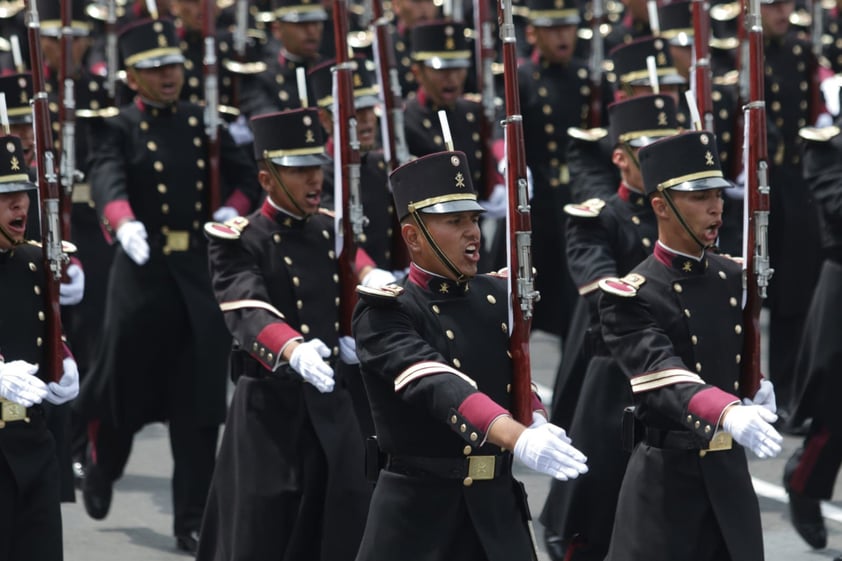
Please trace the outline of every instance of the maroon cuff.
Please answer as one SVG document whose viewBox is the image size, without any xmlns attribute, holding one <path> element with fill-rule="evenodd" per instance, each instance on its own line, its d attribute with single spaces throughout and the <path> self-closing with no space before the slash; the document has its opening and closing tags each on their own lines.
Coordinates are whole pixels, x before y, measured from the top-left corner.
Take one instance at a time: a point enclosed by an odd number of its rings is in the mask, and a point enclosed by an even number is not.
<svg viewBox="0 0 842 561">
<path fill-rule="evenodd" d="M 536 392 L 533 392 L 531 396 L 531 406 L 533 413 L 534 411 L 541 412 L 544 416 L 547 420 L 549 417 L 546 409 L 543 405 L 541 401 Z"/>
<path fill-rule="evenodd" d="M 285 322 L 276 322 L 268 325 L 257 335 L 256 340 L 257 346 L 251 350 L 252 356 L 263 364 L 267 369 L 272 370 L 275 366 L 278 355 L 285 344 L 292 339 L 303 336 Z"/>
<path fill-rule="evenodd" d="M 735 402 L 739 402 L 739 398 L 716 387 L 709 387 L 698 392 L 690 399 L 687 409 L 688 412 L 715 425 L 719 420 L 724 409 Z"/>
<path fill-rule="evenodd" d="M 492 400 L 489 396 L 479 391 L 468 396 L 458 408 L 459 413 L 473 425 L 484 433 L 486 432 L 492 421 L 502 415 L 510 415 L 507 410 Z"/>
<path fill-rule="evenodd" d="M 74 264 L 84 270 L 81 260 L 74 256 L 75 257 L 70 257 L 69 264 Z"/>
<path fill-rule="evenodd" d="M 67 344 L 64 342 L 62 342 L 62 359 L 70 358 L 76 360 Z"/>
<path fill-rule="evenodd" d="M 124 220 L 134 220 L 135 216 L 129 203 L 127 200 L 117 200 L 107 203 L 103 211 L 103 215 L 107 225 L 111 230 L 116 231 L 117 226 Z"/>
<path fill-rule="evenodd" d="M 241 216 L 248 214 L 251 209 L 251 203 L 248 198 L 241 190 L 237 189 L 229 196 L 223 204 L 223 206 L 228 206 L 234 208 L 239 214 Z"/>
<path fill-rule="evenodd" d="M 356 271 L 362 271 L 366 266 L 376 267 L 376 265 L 372 258 L 361 248 L 358 248 L 355 261 Z"/>
</svg>

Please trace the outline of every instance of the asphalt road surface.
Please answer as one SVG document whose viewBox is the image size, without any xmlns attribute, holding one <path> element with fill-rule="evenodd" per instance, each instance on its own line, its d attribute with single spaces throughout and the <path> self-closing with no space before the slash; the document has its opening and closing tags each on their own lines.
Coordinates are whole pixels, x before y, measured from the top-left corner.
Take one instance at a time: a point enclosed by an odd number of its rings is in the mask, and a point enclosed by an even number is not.
<svg viewBox="0 0 842 561">
<path fill-rule="evenodd" d="M 104 521 L 94 521 L 87 516 L 81 503 L 81 494 L 77 494 L 79 503 L 63 505 L 65 561 L 113 561 L 183 560 L 188 557 L 176 550 L 172 530 L 172 511 L 170 495 L 170 477 L 172 465 L 166 428 L 159 424 L 147 426 L 138 436 L 124 477 L 115 485 L 115 492 L 110 514 Z M 801 442 L 799 438 L 786 436 L 783 452 L 778 458 L 760 461 L 750 455 L 750 466 L 761 507 L 767 561 L 820 561 L 842 555 L 842 496 L 839 485 L 834 500 L 823 505 L 829 536 L 828 549 L 815 552 L 801 540 L 790 525 L 786 495 L 781 485 L 781 477 L 785 461 Z M 532 344 L 533 378 L 540 385 L 551 389 L 559 354 L 557 339 L 536 331 Z M 532 508 L 536 518 L 543 505 L 549 485 L 549 478 L 516 466 L 516 476 L 526 483 Z M 536 522 L 535 527 L 541 553 L 540 561 L 550 561 L 544 550 L 540 524 Z"/>
</svg>

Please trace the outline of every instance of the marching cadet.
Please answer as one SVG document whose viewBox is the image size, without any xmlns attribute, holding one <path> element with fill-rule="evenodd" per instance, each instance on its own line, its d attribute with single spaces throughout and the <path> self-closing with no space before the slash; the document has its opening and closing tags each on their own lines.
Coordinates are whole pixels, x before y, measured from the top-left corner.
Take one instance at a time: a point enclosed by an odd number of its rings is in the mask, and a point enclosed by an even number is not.
<svg viewBox="0 0 842 561">
<path fill-rule="evenodd" d="M 255 137 L 254 152 L 259 164 L 258 180 L 268 195 L 261 209 L 246 217 L 207 225 L 213 287 L 234 340 L 231 362 L 236 387 L 229 412 L 201 532 L 198 560 L 271 559 L 340 561 L 353 559 L 361 537 L 371 489 L 365 478 L 363 440 L 340 363 L 356 363 L 352 338 L 338 334 L 340 296 L 332 214 L 320 209 L 324 163 L 328 163 L 317 109 L 307 108 L 253 118 L 251 122 Z M 369 285 L 384 274 L 361 249 L 355 259 L 359 281 Z"/>
<path fill-rule="evenodd" d="M 174 529 L 178 549 L 195 551 L 202 512 L 213 469 L 218 430 L 225 414 L 225 366 L 230 339 L 212 292 L 208 272 L 206 242 L 200 228 L 212 213 L 246 212 L 259 197 L 253 163 L 221 128 L 220 182 L 226 188 L 221 209 L 209 209 L 210 170 L 202 107 L 178 100 L 183 82 L 182 56 L 171 20 L 142 20 L 122 30 L 118 45 L 127 69 L 128 84 L 138 95 L 115 116 L 103 120 L 94 132 L 99 141 L 91 156 L 90 178 L 97 210 L 106 229 L 119 242 L 111 269 L 106 298 L 107 308 L 100 350 L 76 406 L 81 416 L 91 421 L 89 454 L 82 492 L 87 513 L 95 519 L 103 519 L 110 509 L 113 482 L 122 475 L 135 433 L 146 423 L 168 420 L 174 461 L 173 485 Z M 138 348 L 153 348 L 157 352 L 137 354 Z"/>
<path fill-rule="evenodd" d="M 409 162 L 390 174 L 395 202 L 412 262 L 405 289 L 392 284 L 380 289 L 358 288 L 361 298 L 354 315 L 353 331 L 377 432 L 377 442 L 387 458 L 376 485 L 357 561 L 391 559 L 437 561 L 460 559 L 510 560 L 531 558 L 535 553 L 527 525 L 530 517 L 522 485 L 511 477 L 512 457 L 533 469 L 560 479 L 570 479 L 587 472 L 586 458 L 572 446 L 563 429 L 547 422 L 544 408 L 533 393 L 533 423 L 528 428 L 513 420 L 509 413 L 512 364 L 509 354 L 507 280 L 497 275 L 477 275 L 481 237 L 478 219 L 483 210 L 474 191 L 465 153 L 440 151 Z"/>
<path fill-rule="evenodd" d="M 262 72 L 244 77 L 241 84 L 240 109 L 245 116 L 249 117 L 301 107 L 301 102 L 297 85 L 296 72 L 299 67 L 307 69 L 320 61 L 321 57 L 319 52 L 324 30 L 324 23 L 327 19 L 327 13 L 319 2 L 308 0 L 273 0 L 274 18 L 271 28 L 273 37 L 282 44 L 278 52 L 271 51 L 265 53 L 266 69 Z"/>
<path fill-rule="evenodd" d="M 731 187 L 720 169 L 714 135 L 707 132 L 687 132 L 658 141 L 639 150 L 639 158 L 645 191 L 658 222 L 658 237 L 653 254 L 622 278 L 604 279 L 599 283 L 602 293 L 599 307 L 604 343 L 630 380 L 641 441 L 634 447 L 621 488 L 607 560 L 763 560 L 761 519 L 743 445 L 760 458 L 777 456 L 783 439 L 771 425 L 776 420 L 774 392 L 770 382 L 763 382 L 753 401 L 741 402 L 737 395 L 742 349 L 742 272 L 739 263 L 706 250 L 716 242 L 722 209 L 721 189 Z"/>
<path fill-rule="evenodd" d="M 770 135 L 777 133 L 781 139 L 776 150 L 769 152 L 769 184 L 774 187 L 770 193 L 769 241 L 771 266 L 776 270 L 769 288 L 769 375 L 776 388 L 782 408 L 781 414 L 785 423 L 791 408 L 792 387 L 795 375 L 794 362 L 806 315 L 821 264 L 819 256 L 820 241 L 814 201 L 803 188 L 801 155 L 803 142 L 798 135 L 799 129 L 813 124 L 821 111 L 816 73 L 817 67 L 810 43 L 791 32 L 789 18 L 794 8 L 794 0 L 764 0 L 760 7 L 764 38 L 765 96 Z"/>
<path fill-rule="evenodd" d="M 647 0 L 621 0 L 625 8 L 621 22 L 612 26 L 611 32 L 605 38 L 605 51 L 609 52 L 620 45 L 630 43 L 637 39 L 651 35 L 652 31 L 649 20 L 649 14 L 647 8 Z"/>
<path fill-rule="evenodd" d="M 44 342 L 47 335 L 43 318 L 48 305 L 43 294 L 44 276 L 42 248 L 26 242 L 25 236 L 30 200 L 28 192 L 37 188 L 29 179 L 20 140 L 13 136 L 3 136 L 0 140 L 0 281 L 0 304 L 5 318 L 15 318 L 0 324 L 0 491 L 5 506 L 0 511 L 0 559 L 38 559 L 61 560 L 63 556 L 60 498 L 60 472 L 55 441 L 47 426 L 45 408 L 51 405 L 60 405 L 74 398 L 78 392 L 78 367 L 65 346 L 62 363 L 63 373 L 58 383 L 47 380 L 44 368 Z"/>
<path fill-rule="evenodd" d="M 803 374 L 794 388 L 795 406 L 792 422 L 796 425 L 812 419 L 802 446 L 788 459 L 783 476 L 784 485 L 788 493 L 791 522 L 800 535 L 811 547 L 819 549 L 826 547 L 827 533 L 820 508 L 820 500 L 830 500 L 842 458 L 842 428 L 835 398 L 840 390 L 838 372 L 839 358 L 838 337 L 842 329 L 840 325 L 842 274 L 842 215 L 839 210 L 842 198 L 842 138 L 839 119 L 835 125 L 821 129 L 803 128 L 800 135 L 806 140 L 804 155 L 804 176 L 819 209 L 823 264 L 809 310 L 796 362 L 796 371 Z"/>
<path fill-rule="evenodd" d="M 415 74 L 412 69 L 413 60 L 411 56 L 412 52 L 411 34 L 414 27 L 420 24 L 436 20 L 440 17 L 439 8 L 433 0 L 392 0 L 392 7 L 394 18 L 394 29 L 392 35 L 392 43 L 395 50 L 397 69 L 402 93 L 405 98 L 418 89 L 418 85 Z"/>
<path fill-rule="evenodd" d="M 647 57 L 655 57 L 659 92 L 674 97 L 677 107 L 681 106 L 679 89 L 687 80 L 679 75 L 672 59 L 668 44 L 663 38 L 645 37 L 617 47 L 610 53 L 613 67 L 612 74 L 609 78 L 615 85 L 615 100 L 655 93 L 647 71 Z M 570 128 L 568 132 L 572 139 L 568 150 L 568 163 L 570 171 L 572 196 L 574 201 L 583 201 L 593 198 L 608 198 L 613 194 L 620 179 L 612 163 L 613 143 L 603 127 L 588 129 Z M 686 116 L 680 110 L 676 115 L 679 125 L 687 124 Z"/>
<path fill-rule="evenodd" d="M 620 487 L 629 453 L 621 447 L 621 411 L 633 403 L 628 381 L 602 341 L 598 307 L 599 281 L 604 278 L 625 275 L 652 253 L 657 235 L 656 217 L 647 202 L 637 156 L 640 149 L 658 139 L 678 133 L 674 99 L 664 95 L 646 95 L 614 103 L 608 107 L 611 134 L 615 147 L 612 157 L 622 179 L 616 193 L 606 200 L 595 199 L 565 206 L 564 210 L 568 217 L 568 236 L 567 253 L 571 274 L 581 296 L 572 325 L 583 330 L 579 349 L 566 344 L 565 366 L 570 372 L 554 393 L 551 423 L 568 425 L 578 445 L 590 460 L 590 476 L 564 484 L 553 481 L 541 516 L 548 550 L 553 561 L 602 560 L 607 552 Z"/>
<path fill-rule="evenodd" d="M 569 186 L 570 178 L 566 154 L 569 139 L 567 131 L 570 127 L 586 127 L 589 119 L 589 74 L 586 65 L 573 58 L 580 16 L 575 2 L 558 3 L 553 0 L 530 0 L 528 4 L 530 16 L 526 34 L 534 49 L 530 58 L 518 66 L 518 79 L 524 130 L 530 131 L 524 138 L 528 165 L 533 179 L 532 218 L 533 262 L 539 274 L 535 276 L 536 288 L 542 296 L 535 306 L 534 327 L 565 338 L 576 297 L 566 264 L 563 206 L 572 202 Z"/>
</svg>

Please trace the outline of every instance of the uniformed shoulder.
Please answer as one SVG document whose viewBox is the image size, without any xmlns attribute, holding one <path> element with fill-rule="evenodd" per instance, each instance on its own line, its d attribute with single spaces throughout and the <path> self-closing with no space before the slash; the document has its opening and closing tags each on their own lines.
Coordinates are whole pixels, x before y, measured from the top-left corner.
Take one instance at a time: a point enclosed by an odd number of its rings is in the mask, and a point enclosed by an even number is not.
<svg viewBox="0 0 842 561">
<path fill-rule="evenodd" d="M 604 292 L 617 296 L 624 297 L 633 297 L 637 295 L 639 289 L 646 281 L 645 277 L 641 274 L 632 272 L 621 278 L 613 277 L 601 279 L 598 284 L 599 288 Z"/>
<path fill-rule="evenodd" d="M 732 274 L 741 272 L 742 270 L 744 259 L 739 256 L 733 256 L 729 254 L 721 253 L 715 254 L 708 255 L 708 259 L 709 263 L 717 264 L 720 269 Z"/>
<path fill-rule="evenodd" d="M 833 125 L 832 126 L 820 127 L 804 127 L 799 130 L 799 136 L 803 139 L 808 141 L 821 143 L 828 142 L 840 134 L 842 131 L 839 126 Z"/>
<path fill-rule="evenodd" d="M 62 240 L 62 251 L 66 254 L 72 254 L 77 253 L 78 249 L 76 245 L 66 240 Z M 43 243 L 39 241 L 29 240 L 25 242 L 25 244 L 32 247 L 40 249 L 43 247 Z"/>
<path fill-rule="evenodd" d="M 574 203 L 566 204 L 563 209 L 565 213 L 571 216 L 579 218 L 594 218 L 598 217 L 603 208 L 606 206 L 606 202 L 599 198 L 592 198 L 580 203 Z"/>
<path fill-rule="evenodd" d="M 713 77 L 713 86 L 732 86 L 738 83 L 739 77 L 739 71 L 735 70 L 732 70 L 720 76 Z"/>
<path fill-rule="evenodd" d="M 462 100 L 469 102 L 472 104 L 482 104 L 482 98 L 481 94 L 469 92 L 462 95 Z"/>
<path fill-rule="evenodd" d="M 319 214 L 325 216 L 329 217 L 333 220 L 336 216 L 336 215 L 335 211 L 330 209 L 321 207 L 318 211 Z"/>
<path fill-rule="evenodd" d="M 222 240 L 238 240 L 244 231 L 249 225 L 249 218 L 238 216 L 225 221 L 224 223 L 216 222 L 207 222 L 204 226 L 204 231 L 207 237 Z"/>
<path fill-rule="evenodd" d="M 595 128 L 585 129 L 577 127 L 569 127 L 566 132 L 571 138 L 588 142 L 596 142 L 602 139 L 608 135 L 608 132 L 606 128 L 599 127 Z"/>
<path fill-rule="evenodd" d="M 390 284 L 382 287 L 375 288 L 358 285 L 355 290 L 359 295 L 362 301 L 370 306 L 377 307 L 383 307 L 397 304 L 400 297 L 406 290 L 397 284 Z"/>
</svg>

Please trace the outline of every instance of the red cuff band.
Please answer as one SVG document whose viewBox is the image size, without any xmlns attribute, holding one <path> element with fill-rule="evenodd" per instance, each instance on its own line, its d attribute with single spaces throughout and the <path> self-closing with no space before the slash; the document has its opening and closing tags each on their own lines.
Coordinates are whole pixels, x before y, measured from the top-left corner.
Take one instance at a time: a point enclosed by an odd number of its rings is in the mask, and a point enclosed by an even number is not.
<svg viewBox="0 0 842 561">
<path fill-rule="evenodd" d="M 116 200 L 106 204 L 103 210 L 103 215 L 107 223 L 112 230 L 115 230 L 122 221 L 127 220 L 134 220 L 135 216 L 129 203 L 127 200 Z"/>
<path fill-rule="evenodd" d="M 537 394 L 538 393 L 533 392 L 531 396 L 531 405 L 532 411 L 536 411 L 540 412 L 548 419 L 549 417 L 546 409 L 543 405 L 540 399 Z"/>
<path fill-rule="evenodd" d="M 269 352 L 276 356 L 283 347 L 289 340 L 298 337 L 302 335 L 284 322 L 276 322 L 268 325 L 257 335 L 256 340 L 260 347 L 264 349 L 263 357 L 252 349 L 251 355 L 271 370 L 275 364 L 275 359 L 267 362 L 266 358 Z"/>
<path fill-rule="evenodd" d="M 355 261 L 356 271 L 362 271 L 366 266 L 376 267 L 376 265 L 372 258 L 361 248 L 358 248 L 356 255 Z"/>
<path fill-rule="evenodd" d="M 227 198 L 223 204 L 223 206 L 228 206 L 234 208 L 238 213 L 241 216 L 248 214 L 251 208 L 251 202 L 241 190 L 237 189 Z"/>
<path fill-rule="evenodd" d="M 509 412 L 498 404 L 485 394 L 480 392 L 476 392 L 467 397 L 458 408 L 459 413 L 469 421 L 474 426 L 485 433 L 493 420 L 502 415 L 509 415 Z"/>
<path fill-rule="evenodd" d="M 693 396 L 688 404 L 688 412 L 715 425 L 719 420 L 724 409 L 729 405 L 740 399 L 735 396 L 716 387 L 712 387 L 700 391 Z"/>
</svg>

